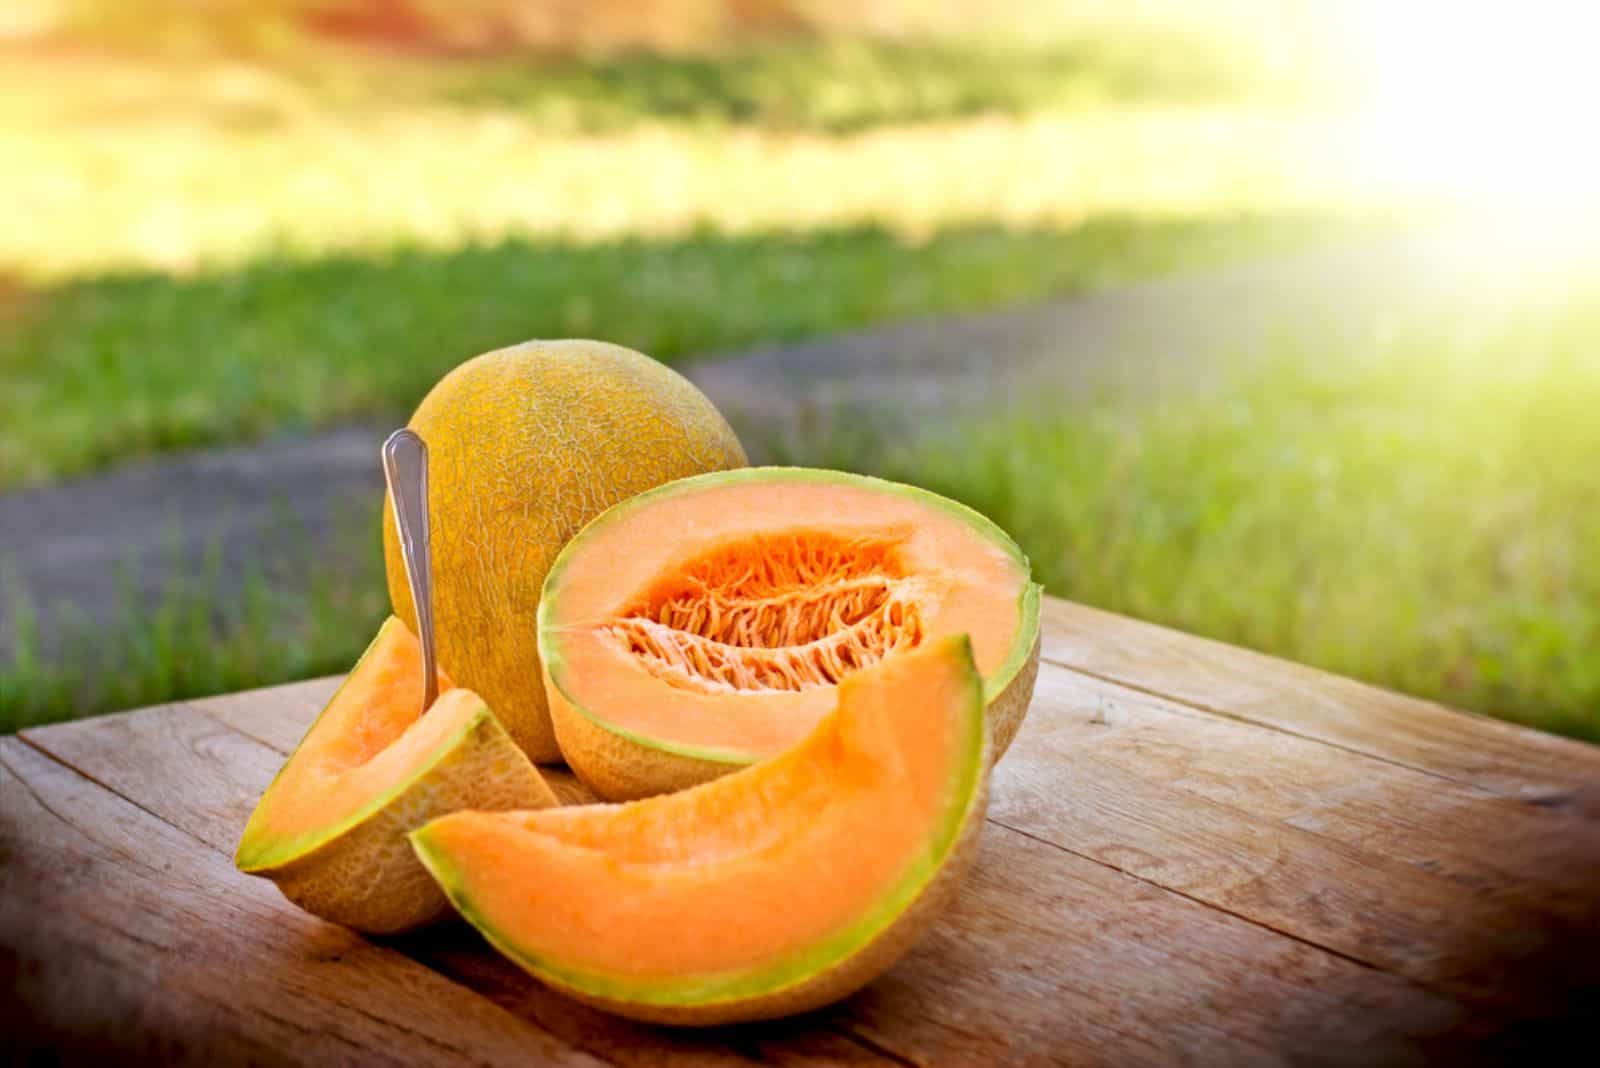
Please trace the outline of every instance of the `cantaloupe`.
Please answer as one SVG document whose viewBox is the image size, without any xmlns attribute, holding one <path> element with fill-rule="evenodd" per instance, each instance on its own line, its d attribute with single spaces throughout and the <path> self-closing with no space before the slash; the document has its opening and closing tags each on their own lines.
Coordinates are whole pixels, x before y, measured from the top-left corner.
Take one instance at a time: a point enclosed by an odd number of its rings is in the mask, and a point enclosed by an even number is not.
<svg viewBox="0 0 1600 1068">
<path fill-rule="evenodd" d="M 532 341 L 467 360 L 440 381 L 421 403 L 409 424 L 429 446 L 435 619 L 440 663 L 460 684 L 481 694 L 524 750 L 538 763 L 559 760 L 539 668 L 535 621 L 541 585 L 559 550 L 578 529 L 612 504 L 679 477 L 745 465 L 745 454 L 731 428 L 706 398 L 685 379 L 657 362 L 627 348 L 595 341 Z M 395 612 L 414 628 L 416 623 L 392 513 L 384 507 L 384 537 L 388 584 Z"/>
<path fill-rule="evenodd" d="M 679 1024 L 717 1024 L 798 1013 L 850 994 L 893 964 L 951 898 L 969 864 L 986 809 L 990 745 L 980 677 L 965 636 L 932 640 L 852 675 L 828 694 L 837 704 L 794 748 L 769 761 L 687 791 L 625 804 L 495 813 L 462 812 L 433 821 L 410 836 L 419 856 L 461 914 L 506 955 L 541 980 L 581 1000 L 636 1019 Z"/>
<path fill-rule="evenodd" d="M 372 933 L 388 934 L 419 927 L 449 914 L 448 902 L 416 860 L 405 834 L 435 817 L 459 809 L 534 808 L 556 804 L 551 789 L 476 694 L 440 678 L 441 694 L 423 715 L 420 643 L 399 619 L 390 616 L 356 666 L 263 795 L 242 836 L 235 861 L 244 872 L 272 879 L 292 902 L 323 918 Z"/>
<path fill-rule="evenodd" d="M 834 705 L 838 683 L 890 653 L 954 633 L 969 633 L 994 727 L 996 759 L 1005 751 L 1023 719 L 1037 671 L 1039 593 L 1022 552 L 997 526 L 969 508 L 913 487 L 837 472 L 789 468 L 754 468 L 687 478 L 636 497 L 599 516 L 567 545 L 548 575 L 540 612 L 539 641 L 552 715 L 562 752 L 582 780 L 603 799 L 624 800 L 684 788 L 781 752 L 805 736 Z"/>
</svg>

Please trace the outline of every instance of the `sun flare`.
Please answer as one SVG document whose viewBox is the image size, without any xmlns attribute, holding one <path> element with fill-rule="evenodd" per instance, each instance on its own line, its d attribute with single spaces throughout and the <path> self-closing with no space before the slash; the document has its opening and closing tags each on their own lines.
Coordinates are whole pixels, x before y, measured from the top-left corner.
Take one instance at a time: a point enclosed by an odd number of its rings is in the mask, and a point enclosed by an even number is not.
<svg viewBox="0 0 1600 1068">
<path fill-rule="evenodd" d="M 1600 100 L 1600 65 L 1593 63 L 1592 48 L 1600 29 L 1600 8 L 1573 0 L 1531 0 L 1514 6 L 1415 0 L 1406 4 L 1361 4 L 1356 36 L 1366 108 L 1364 162 L 1409 188 L 1517 214 L 1552 215 L 1594 214 L 1600 180 L 1600 149 L 1595 112 Z"/>
</svg>

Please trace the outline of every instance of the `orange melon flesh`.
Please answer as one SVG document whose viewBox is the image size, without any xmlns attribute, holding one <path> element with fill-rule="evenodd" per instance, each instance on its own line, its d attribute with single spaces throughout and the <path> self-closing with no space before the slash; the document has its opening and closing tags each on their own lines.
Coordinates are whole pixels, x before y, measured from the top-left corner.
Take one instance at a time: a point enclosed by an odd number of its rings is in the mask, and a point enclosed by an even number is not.
<svg viewBox="0 0 1600 1068">
<path fill-rule="evenodd" d="M 464 808 L 505 809 L 535 808 L 557 803 L 548 785 L 480 697 L 441 678 L 445 691 L 423 712 L 420 644 L 400 620 L 392 616 L 266 791 L 244 830 L 235 858 L 242 871 L 271 879 L 292 902 L 322 918 L 376 934 L 410 930 L 449 915 L 449 904 L 415 856 L 405 835 L 434 817 Z"/>
<path fill-rule="evenodd" d="M 644 1018 L 676 1018 L 637 1011 L 643 1006 L 722 1007 L 700 1023 L 742 1018 L 740 1000 L 763 997 L 766 1010 L 795 1011 L 809 1004 L 784 1004 L 783 992 L 823 978 L 882 935 L 933 881 L 982 802 L 987 763 L 981 681 L 972 667 L 967 640 L 955 636 L 888 659 L 849 678 L 836 690 L 837 706 L 798 746 L 774 759 L 693 789 L 629 804 L 501 813 L 462 812 L 436 820 L 412 835 L 413 845 L 459 911 L 514 960 L 554 985 Z"/>
<path fill-rule="evenodd" d="M 557 733 L 568 761 L 603 797 L 624 798 L 683 785 L 665 771 L 661 787 L 652 787 L 649 770 L 609 776 L 608 761 L 644 769 L 646 755 L 595 753 L 579 715 L 615 736 L 658 751 L 734 766 L 761 759 L 793 746 L 833 707 L 839 681 L 889 653 L 941 635 L 967 633 L 992 700 L 1022 674 L 1029 692 L 1039 598 L 1025 558 L 1006 535 L 979 514 L 933 494 L 875 479 L 806 469 L 756 468 L 685 479 L 627 501 L 597 518 L 568 545 L 547 580 L 540 615 L 540 645 Z M 1018 721 L 1028 695 L 1018 692 L 1010 703 Z M 1002 751 L 1015 725 L 996 741 Z"/>
<path fill-rule="evenodd" d="M 251 819 L 239 852 L 239 865 L 248 870 L 300 852 L 352 822 L 431 761 L 440 748 L 461 732 L 482 703 L 470 692 L 453 693 L 453 684 L 442 672 L 439 677 L 441 695 L 426 716 L 419 716 L 422 694 L 421 645 L 400 620 L 391 616 L 280 774 Z"/>
</svg>

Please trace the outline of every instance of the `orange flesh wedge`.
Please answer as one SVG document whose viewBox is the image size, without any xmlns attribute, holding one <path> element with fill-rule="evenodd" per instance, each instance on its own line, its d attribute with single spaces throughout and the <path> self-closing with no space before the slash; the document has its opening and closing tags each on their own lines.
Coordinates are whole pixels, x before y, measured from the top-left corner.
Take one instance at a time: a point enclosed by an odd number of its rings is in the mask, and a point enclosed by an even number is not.
<svg viewBox="0 0 1600 1068">
<path fill-rule="evenodd" d="M 791 750 L 770 760 L 687 791 L 626 804 L 501 813 L 463 812 L 437 819 L 412 835 L 413 846 L 458 909 L 516 962 L 561 988 L 614 1002 L 685 1006 L 732 1001 L 806 982 L 859 953 L 911 906 L 939 872 L 969 821 L 979 818 L 987 765 L 982 689 L 964 636 L 934 641 L 851 675 L 836 689 L 837 707 Z"/>
<path fill-rule="evenodd" d="M 1037 635 L 1037 594 L 1025 560 L 1010 539 L 978 514 L 934 495 L 874 479 L 804 469 L 756 468 L 687 479 L 637 497 L 600 517 L 568 545 L 547 579 L 540 615 L 540 644 L 553 706 L 574 711 L 639 744 L 707 760 L 747 763 L 792 747 L 833 707 L 837 683 L 889 655 L 937 636 L 966 633 L 992 697 L 1019 672 Z"/>
<path fill-rule="evenodd" d="M 421 644 L 399 619 L 390 617 L 266 794 L 249 822 L 238 852 L 239 866 L 247 871 L 269 866 L 313 848 L 373 810 L 426 766 L 482 712 L 483 702 L 469 691 L 453 689 L 450 680 L 440 673 L 440 696 L 422 716 Z"/>
</svg>

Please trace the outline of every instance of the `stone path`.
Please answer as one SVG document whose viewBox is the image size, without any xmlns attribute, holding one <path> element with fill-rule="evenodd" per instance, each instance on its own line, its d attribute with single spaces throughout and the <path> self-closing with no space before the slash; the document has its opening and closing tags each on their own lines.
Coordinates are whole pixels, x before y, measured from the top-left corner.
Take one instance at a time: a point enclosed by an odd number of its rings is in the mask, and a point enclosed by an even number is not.
<svg viewBox="0 0 1600 1068">
<path fill-rule="evenodd" d="M 340 544 L 340 530 L 373 517 L 382 482 L 376 454 L 382 428 L 367 426 L 231 449 L 190 453 L 133 463 L 105 474 L 50 487 L 0 496 L 0 587 L 17 582 L 37 617 L 43 654 L 55 654 L 66 631 L 110 623 L 143 606 L 155 606 L 180 576 L 195 576 L 205 568 L 207 552 L 217 553 L 218 599 L 236 594 L 252 564 L 270 580 L 282 582 L 303 562 Z M 6 596 L 0 599 L 0 666 L 6 663 L 16 638 L 16 623 Z"/>
<path fill-rule="evenodd" d="M 1432 236 L 1309 253 L 1198 276 L 1164 279 L 1031 307 L 957 318 L 909 323 L 693 363 L 685 370 L 731 418 L 756 458 L 829 418 L 869 418 L 881 425 L 961 412 L 1060 404 L 1113 387 L 1141 390 L 1204 388 L 1222 365 L 1298 339 L 1359 349 L 1362 336 L 1400 318 L 1469 301 L 1481 307 L 1515 288 L 1550 288 L 1558 263 L 1529 273 L 1526 257 L 1495 257 L 1479 238 Z M 224 602 L 249 567 L 285 583 L 306 560 L 360 545 L 348 530 L 372 522 L 382 482 L 376 454 L 384 427 L 363 426 L 232 449 L 162 458 L 63 485 L 0 496 L 0 585 L 18 584 L 38 615 L 43 649 L 50 656 L 70 622 L 104 624 L 159 599 L 179 575 L 195 573 L 207 551 L 220 552 L 218 600 Z M 7 596 L 0 592 L 0 664 L 5 663 L 17 635 Z"/>
</svg>

